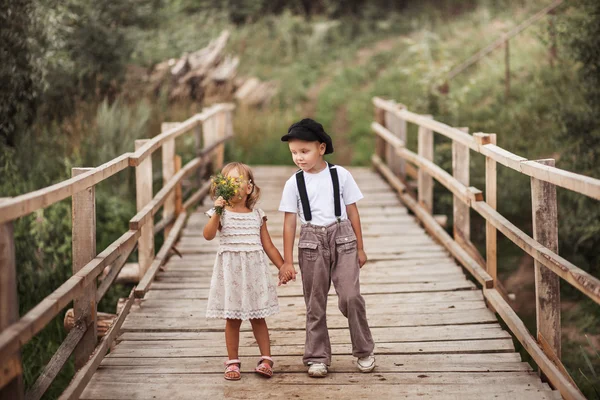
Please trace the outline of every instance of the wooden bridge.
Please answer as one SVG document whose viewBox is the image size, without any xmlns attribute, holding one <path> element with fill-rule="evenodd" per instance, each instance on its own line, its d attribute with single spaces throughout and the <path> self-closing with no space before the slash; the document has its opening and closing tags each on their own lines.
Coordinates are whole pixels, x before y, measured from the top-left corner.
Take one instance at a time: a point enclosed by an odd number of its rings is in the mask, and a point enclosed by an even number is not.
<svg viewBox="0 0 600 400">
<path fill-rule="evenodd" d="M 223 379 L 225 348 L 222 321 L 205 320 L 204 313 L 217 242 L 206 242 L 202 237 L 209 174 L 222 165 L 224 142 L 233 136 L 231 104 L 216 105 L 182 123 L 163 124 L 163 133 L 150 140 L 136 141 L 136 150 L 92 169 L 74 169 L 73 178 L 35 192 L 0 201 L 0 398 L 40 398 L 72 354 L 78 372 L 60 398 L 67 399 L 317 398 L 348 399 L 352 398 L 527 399 L 584 399 L 560 362 L 560 318 L 559 277 L 600 304 L 600 282 L 557 254 L 556 185 L 600 200 L 600 181 L 555 168 L 552 160 L 530 161 L 497 147 L 494 134 L 471 134 L 409 111 L 402 105 L 376 98 L 373 128 L 377 142 L 372 168 L 350 168 L 365 196 L 359 205 L 369 261 L 361 273 L 361 285 L 376 346 L 377 368 L 371 375 L 358 373 L 345 320 L 337 309 L 335 295 L 329 300 L 328 319 L 334 355 L 331 373 L 324 379 L 309 379 L 301 362 L 304 339 L 304 306 L 300 281 L 278 288 L 281 313 L 268 319 L 277 374 L 270 381 L 251 374 L 259 354 L 248 323 L 241 326 L 242 382 L 228 382 Z M 18 316 L 12 220 L 69 197 L 73 203 L 73 276 L 24 316 Z M 496 276 L 496 229 L 500 231 L 535 259 L 538 323 L 534 338 L 505 300 Z M 138 214 L 131 219 L 129 230 L 101 253 L 95 250 L 95 184 L 129 167 L 136 168 Z M 75 325 L 34 385 L 24 394 L 20 348 L 73 302 Z M 496 211 L 496 163 L 531 176 L 534 237 L 529 237 Z M 121 273 L 131 252 L 138 249 L 137 282 L 128 299 L 124 299 L 108 331 L 98 341 L 96 305 Z M 276 211 L 284 181 L 295 171 L 292 167 L 255 166 L 255 177 L 265 196 L 258 205 L 267 213 L 274 242 L 281 246 L 282 215 Z M 432 215 L 434 179 L 454 194 L 454 231 L 451 237 Z M 452 139 L 453 167 L 452 175 L 433 163 L 433 133 Z M 486 194 L 469 185 L 470 150 L 486 156 Z M 470 241 L 470 208 L 486 219 L 486 258 L 482 257 Z M 175 154 L 175 138 L 189 132 L 196 134 L 197 156 L 182 167 Z M 161 149 L 164 186 L 153 196 L 151 153 Z M 418 124 L 418 153 L 406 149 L 407 123 Z M 537 373 L 516 353 L 513 340 L 518 340 L 540 368 Z M 189 197 L 181 193 L 183 180 L 196 184 Z M 154 237 L 164 231 L 165 242 L 155 255 Z M 413 194 L 411 180 L 416 181 L 417 195 Z M 181 258 L 171 251 L 174 245 Z"/>
</svg>

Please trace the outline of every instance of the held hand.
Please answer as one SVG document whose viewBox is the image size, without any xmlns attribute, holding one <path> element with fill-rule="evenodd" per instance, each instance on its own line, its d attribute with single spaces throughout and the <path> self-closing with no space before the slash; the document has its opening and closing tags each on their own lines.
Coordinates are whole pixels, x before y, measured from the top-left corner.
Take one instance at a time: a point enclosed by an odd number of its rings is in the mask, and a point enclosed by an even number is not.
<svg viewBox="0 0 600 400">
<path fill-rule="evenodd" d="M 219 207 L 224 208 L 226 204 L 226 202 L 221 196 L 217 198 L 214 203 L 215 208 Z"/>
<path fill-rule="evenodd" d="M 363 249 L 359 249 L 358 252 L 359 263 L 359 267 L 362 268 L 367 261 L 367 256 L 364 250 Z"/>
<path fill-rule="evenodd" d="M 279 281 L 278 286 L 285 284 L 289 281 L 291 280 L 295 281 L 296 279 L 296 271 L 291 263 L 284 263 L 281 267 L 279 271 Z"/>
</svg>

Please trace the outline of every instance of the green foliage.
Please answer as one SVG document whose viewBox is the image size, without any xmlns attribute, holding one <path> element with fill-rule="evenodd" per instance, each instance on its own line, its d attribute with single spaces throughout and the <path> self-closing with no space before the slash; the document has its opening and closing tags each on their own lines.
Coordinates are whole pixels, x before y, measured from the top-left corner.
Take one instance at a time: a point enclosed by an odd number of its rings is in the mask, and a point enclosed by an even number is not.
<svg viewBox="0 0 600 400">
<path fill-rule="evenodd" d="M 35 42 L 30 40 L 31 36 L 36 36 L 35 15 L 35 2 L 30 0 L 10 0 L 2 4 L 0 11 L 0 54 L 2 58 L 0 65 L 0 145 L 15 146 L 18 129 L 21 125 L 27 125 L 31 123 L 35 114 L 37 96 L 39 92 L 41 81 L 35 59 Z"/>
<path fill-rule="evenodd" d="M 560 37 L 567 54 L 577 62 L 579 79 L 572 88 L 581 94 L 584 101 L 576 102 L 564 101 L 560 103 L 559 113 L 560 133 L 558 139 L 563 145 L 560 163 L 564 168 L 600 178 L 600 101 L 600 3 L 592 0 L 579 0 L 572 3 L 570 11 L 559 26 Z M 568 254 L 576 258 L 582 267 L 596 275 L 600 274 L 600 255 L 598 251 L 600 244 L 600 203 L 596 200 L 564 191 L 560 193 L 561 212 L 568 213 L 569 217 L 561 220 L 561 244 L 565 243 Z"/>
</svg>

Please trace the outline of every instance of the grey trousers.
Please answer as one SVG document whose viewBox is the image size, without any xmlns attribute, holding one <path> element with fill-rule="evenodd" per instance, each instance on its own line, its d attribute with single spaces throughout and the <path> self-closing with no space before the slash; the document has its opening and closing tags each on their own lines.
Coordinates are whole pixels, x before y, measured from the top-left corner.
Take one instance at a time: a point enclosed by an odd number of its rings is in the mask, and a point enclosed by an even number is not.
<svg viewBox="0 0 600 400">
<path fill-rule="evenodd" d="M 352 345 L 352 354 L 356 357 L 365 357 L 373 352 L 374 344 L 367 321 L 365 302 L 360 293 L 359 277 L 360 273 L 356 236 L 348 219 L 325 227 L 308 224 L 302 226 L 299 239 L 299 259 L 306 310 L 306 340 L 303 361 L 305 365 L 313 362 L 331 364 L 331 348 L 326 321 L 327 296 L 332 281 L 338 297 L 339 309 L 348 320 Z"/>
</svg>

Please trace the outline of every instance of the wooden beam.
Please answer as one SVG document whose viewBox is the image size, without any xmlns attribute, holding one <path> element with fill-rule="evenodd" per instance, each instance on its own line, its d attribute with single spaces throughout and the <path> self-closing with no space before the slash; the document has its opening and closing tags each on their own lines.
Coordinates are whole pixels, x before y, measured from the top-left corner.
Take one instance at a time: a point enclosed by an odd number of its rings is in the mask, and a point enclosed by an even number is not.
<svg viewBox="0 0 600 400">
<path fill-rule="evenodd" d="M 376 133 L 379 138 L 381 138 L 395 149 L 402 147 L 405 147 L 405 141 L 396 136 L 384 126 L 374 121 L 371 125 L 372 130 Z"/>
<path fill-rule="evenodd" d="M 385 140 L 378 134 L 376 137 L 375 150 L 375 154 L 381 158 L 381 159 L 385 159 L 386 153 L 385 155 L 386 144 Z M 385 129 L 385 115 L 386 111 L 376 105 L 374 112 L 374 120 L 377 125 Z"/>
<path fill-rule="evenodd" d="M 138 213 L 143 210 L 152 201 L 153 195 L 153 188 L 152 161 L 151 157 L 146 157 L 136 168 L 136 205 Z M 140 280 L 149 267 L 154 257 L 154 245 L 153 222 L 153 218 L 149 218 L 141 227 L 131 228 L 129 229 L 141 229 L 141 234 L 138 243 L 138 259 L 140 267 Z M 136 151 L 142 149 L 150 140 L 135 140 Z"/>
<path fill-rule="evenodd" d="M 134 292 L 136 298 L 143 298 L 145 294 L 149 289 L 159 268 L 166 263 L 169 252 L 173 245 L 175 244 L 184 225 L 187 217 L 187 213 L 181 213 L 178 217 L 169 235 L 158 253 L 151 266 L 135 288 Z"/>
<path fill-rule="evenodd" d="M 470 207 L 462 201 L 457 196 L 453 196 L 453 232 L 454 240 L 464 247 L 470 242 Z M 470 151 L 468 147 L 453 141 L 452 144 L 452 167 L 453 177 L 467 188 L 470 184 Z M 467 133 L 469 132 L 469 128 L 457 128 Z"/>
<path fill-rule="evenodd" d="M 545 166 L 512 153 L 493 144 L 476 142 L 474 138 L 477 134 L 471 135 L 437 121 L 429 119 L 406 110 L 398 110 L 395 103 L 375 97 L 373 101 L 376 107 L 389 112 L 395 113 L 398 117 L 441 134 L 463 145 L 488 157 L 497 162 L 524 174 L 585 195 L 592 198 L 600 200 L 600 179 L 589 177 L 549 166 Z"/>
<path fill-rule="evenodd" d="M 528 160 L 512 153 L 495 145 L 489 144 L 479 146 L 479 152 L 484 155 L 503 165 L 529 176 L 536 178 L 587 196 L 595 199 L 600 200 L 600 179 L 593 178 L 550 166 L 543 165 L 534 161 Z"/>
<path fill-rule="evenodd" d="M 433 178 L 424 170 L 420 168 L 418 174 L 418 202 L 431 214 L 433 214 Z M 419 126 L 418 133 L 418 155 L 427 160 L 433 162 L 434 156 L 434 140 L 433 131 L 423 126 Z M 432 115 L 426 115 L 425 118 L 432 118 Z"/>
<path fill-rule="evenodd" d="M 202 124 L 198 124 L 194 131 L 195 157 L 201 157 L 201 154 L 203 146 L 203 141 Z M 196 170 L 196 187 L 200 187 L 203 177 L 203 170 L 204 162 L 201 167 Z M 169 234 L 165 232 L 165 238 Z"/>
<path fill-rule="evenodd" d="M 223 111 L 231 111 L 235 109 L 235 105 L 231 103 L 220 103 L 203 109 L 202 113 L 196 115 L 183 122 L 179 125 L 164 132 L 145 143 L 142 147 L 138 148 L 134 154 L 130 158 L 129 165 L 133 167 L 137 166 L 155 151 L 159 149 L 166 140 L 174 139 L 182 135 L 195 128 L 196 125 L 205 121 L 213 117 L 214 115 Z"/>
<path fill-rule="evenodd" d="M 466 204 L 470 204 L 471 200 L 477 201 L 478 199 L 483 197 L 480 191 L 470 191 L 467 187 L 463 185 L 450 174 L 432 162 L 424 158 L 405 148 L 400 148 L 396 150 L 398 154 L 408 161 L 418 166 L 420 170 L 426 171 L 428 175 L 436 179 L 441 184 L 449 190 L 463 202 Z"/>
<path fill-rule="evenodd" d="M 183 198 L 182 189 L 181 178 L 180 177 L 175 185 L 175 215 L 178 216 L 183 212 L 182 205 Z M 175 168 L 176 174 L 181 174 L 184 170 L 183 174 L 184 176 L 191 171 L 198 167 L 196 166 L 191 166 L 189 162 L 185 167 L 190 166 L 190 169 L 186 169 L 182 170 L 182 161 L 181 156 L 177 155 L 175 158 Z M 202 159 L 198 162 L 201 163 Z"/>
<path fill-rule="evenodd" d="M 135 243 L 139 237 L 139 231 L 128 231 L 99 254 L 84 267 L 38 304 L 24 315 L 18 322 L 14 323 L 0 333 L 0 359 L 8 359 L 35 335 L 43 329 L 52 319 L 76 297 L 80 295 L 88 284 L 96 279 L 106 266 L 115 261 L 124 249 Z"/>
<path fill-rule="evenodd" d="M 497 280 L 497 231 L 490 221 L 486 221 L 486 268 L 495 281 Z M 495 210 L 497 209 L 497 168 L 496 161 L 490 158 L 486 157 L 485 162 L 485 176 L 486 194 L 485 198 L 488 205 Z M 478 144 L 481 145 L 488 143 L 492 145 L 496 145 L 496 134 L 477 133 L 474 135 Z"/>
<path fill-rule="evenodd" d="M 406 186 L 391 171 L 381 160 L 377 155 L 372 155 L 372 162 L 375 167 L 387 180 L 390 184 L 397 192 L 404 204 L 415 213 L 427 231 L 445 247 L 471 274 L 477 281 L 485 287 L 490 288 L 494 285 L 491 277 L 463 248 L 458 245 L 436 221 L 434 217 L 410 196 L 406 192 Z"/>
<path fill-rule="evenodd" d="M 85 365 L 77 372 L 66 389 L 59 398 L 61 400 L 71 400 L 78 399 L 89 382 L 106 354 L 112 343 L 116 338 L 124 321 L 130 310 L 131 306 L 134 301 L 133 288 L 126 303 L 106 335 L 101 341 L 95 352 Z"/>
<path fill-rule="evenodd" d="M 404 143 L 407 141 L 407 124 L 405 120 L 398 118 L 394 113 L 385 113 L 384 117 L 385 119 L 385 126 L 392 135 Z M 391 145 L 392 142 L 388 141 L 386 148 L 386 157 L 387 163 L 393 172 L 404 180 L 406 179 L 407 172 L 406 171 L 406 162 L 396 154 L 394 146 Z M 401 104 L 396 104 L 397 109 L 404 109 L 407 107 Z"/>
<path fill-rule="evenodd" d="M 185 167 L 181 168 L 181 160 L 179 156 L 175 156 L 175 174 L 171 179 L 154 197 L 149 203 L 130 220 L 130 230 L 138 230 L 153 218 L 163 204 L 167 196 L 170 192 L 179 190 L 181 180 L 192 173 L 197 168 L 205 163 L 207 156 L 216 150 L 220 144 L 232 137 L 228 136 L 212 144 L 201 152 L 201 156 L 193 159 L 186 164 Z M 182 196 L 175 193 L 175 214 L 177 215 L 182 211 L 181 204 L 177 198 Z"/>
<path fill-rule="evenodd" d="M 72 240 L 73 276 L 77 273 L 96 257 L 96 220 L 95 187 L 92 186 L 72 196 Z M 74 353 L 75 368 L 79 369 L 85 364 L 93 352 L 97 342 L 96 325 L 96 279 L 84 286 L 83 293 L 73 299 L 74 319 L 89 327 L 75 348 Z M 88 168 L 72 168 L 72 175 L 76 176 L 91 170 Z"/>
<path fill-rule="evenodd" d="M 560 359 L 561 355 L 560 284 L 559 276 L 538 261 L 534 259 L 535 277 L 536 307 L 536 322 L 538 335 L 542 336 L 549 345 L 553 353 Z M 531 178 L 531 187 L 533 230 L 533 239 L 553 252 L 558 254 L 558 219 L 557 210 L 556 187 L 549 183 L 541 181 L 535 178 Z M 544 165 L 554 166 L 554 159 L 547 159 L 537 161 Z"/>
<path fill-rule="evenodd" d="M 43 395 L 60 372 L 62 368 L 69 358 L 78 344 L 84 336 L 88 328 L 82 322 L 74 326 L 69 332 L 67 336 L 44 369 L 40 374 L 32 387 L 27 393 L 25 399 L 28 400 L 39 400 Z"/>
<path fill-rule="evenodd" d="M 162 167 L 163 187 L 167 184 L 175 174 L 175 163 L 174 159 L 175 155 L 175 139 L 169 139 L 164 142 L 162 146 Z M 173 192 L 169 192 L 166 196 L 163 209 L 163 220 L 168 220 L 175 215 L 175 195 Z M 166 122 L 161 124 L 161 133 L 179 125 L 177 122 Z M 166 226 L 164 235 L 168 237 L 169 226 Z M 195 126 L 200 126 L 200 123 Z"/>
<path fill-rule="evenodd" d="M 126 153 L 84 173 L 53 185 L 22 195 L 6 200 L 0 203 L 0 223 L 12 220 L 30 213 L 38 209 L 46 207 L 73 195 L 104 180 L 122 170 L 128 168 L 129 158 L 132 153 Z"/>
<path fill-rule="evenodd" d="M 168 219 L 163 219 L 158 222 L 154 227 L 154 234 L 155 236 L 166 228 L 167 226 L 172 225 L 176 218 L 174 214 Z"/>
<path fill-rule="evenodd" d="M 197 203 L 198 202 L 204 199 L 208 194 L 211 186 L 211 182 L 207 180 L 204 184 L 200 189 L 190 196 L 190 197 L 183 205 L 183 209 L 186 210 Z"/>
<path fill-rule="evenodd" d="M 600 280 L 596 278 L 550 250 L 533 239 L 484 202 L 480 201 L 471 203 L 473 209 L 494 226 L 498 230 L 510 240 L 534 258 L 538 262 L 544 265 L 598 304 L 600 304 Z"/>
<path fill-rule="evenodd" d="M 179 156 L 175 156 L 174 160 L 175 168 L 175 174 L 163 187 L 130 221 L 129 225 L 131 230 L 138 230 L 150 221 L 153 221 L 153 217 L 164 203 L 169 193 L 174 192 L 175 194 L 175 213 L 177 216 L 177 208 L 178 196 L 176 192 L 182 179 L 189 175 L 202 164 L 204 158 L 194 158 L 183 168 L 180 167 L 181 159 Z"/>
<path fill-rule="evenodd" d="M 486 298 L 527 352 L 530 355 L 552 384 L 566 400 L 584 400 L 585 398 L 578 388 L 572 384 L 570 379 L 565 376 L 554 364 L 542 350 L 534 338 L 532 337 L 527 328 L 510 306 L 496 289 L 484 289 L 484 296 Z"/>
<path fill-rule="evenodd" d="M 0 332 L 4 333 L 6 329 L 19 319 L 19 310 L 17 290 L 17 283 L 13 222 L 0 223 Z M 0 399 L 23 399 L 24 391 L 24 386 L 22 374 L 23 372 L 19 348 L 18 347 L 9 354 L 1 357 L 2 361 L 2 367 L 0 370 Z"/>
<path fill-rule="evenodd" d="M 114 263 L 110 267 L 109 273 L 105 276 L 97 290 L 96 295 L 96 302 L 99 303 L 111 286 L 125 265 L 130 254 L 137 249 L 137 243 L 132 242 L 128 248 L 122 250 L 122 252 Z M 139 278 L 139 272 L 138 275 L 138 280 Z"/>
</svg>

